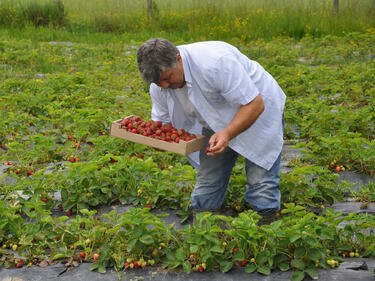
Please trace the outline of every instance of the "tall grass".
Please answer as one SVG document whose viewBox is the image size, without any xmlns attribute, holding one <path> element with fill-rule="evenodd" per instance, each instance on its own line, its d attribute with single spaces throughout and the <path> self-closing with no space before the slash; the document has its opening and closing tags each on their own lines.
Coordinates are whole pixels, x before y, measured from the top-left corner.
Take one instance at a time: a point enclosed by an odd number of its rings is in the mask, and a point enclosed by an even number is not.
<svg viewBox="0 0 375 281">
<path fill-rule="evenodd" d="M 259 38 L 269 39 L 273 37 L 284 36 L 299 38 L 306 36 L 323 36 L 328 34 L 339 35 L 350 32 L 362 32 L 375 27 L 375 0 L 340 0 L 340 11 L 336 15 L 333 10 L 333 0 L 154 0 L 153 19 L 149 21 L 146 15 L 146 0 L 61 0 L 64 5 L 64 14 L 60 12 L 55 0 L 1 0 L 0 5 L 0 24 L 8 26 L 18 26 L 28 24 L 35 24 L 36 20 L 31 16 L 25 17 L 19 16 L 21 12 L 32 11 L 31 7 L 48 10 L 44 7 L 56 7 L 51 10 L 50 21 L 59 22 L 61 26 L 74 32 L 111 32 L 125 34 L 129 36 L 172 36 L 182 40 L 199 40 L 217 39 L 224 40 L 237 39 L 243 41 L 247 41 Z M 54 19 L 60 16 L 64 15 L 63 19 Z M 37 14 L 35 8 L 33 14 Z"/>
</svg>

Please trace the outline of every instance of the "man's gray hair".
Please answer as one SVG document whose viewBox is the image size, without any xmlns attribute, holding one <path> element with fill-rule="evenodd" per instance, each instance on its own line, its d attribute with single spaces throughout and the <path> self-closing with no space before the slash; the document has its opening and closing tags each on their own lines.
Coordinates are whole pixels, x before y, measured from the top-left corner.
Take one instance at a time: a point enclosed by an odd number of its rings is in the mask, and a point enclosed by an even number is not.
<svg viewBox="0 0 375 281">
<path fill-rule="evenodd" d="M 138 68 L 142 78 L 148 83 L 154 83 L 160 80 L 161 73 L 167 70 L 177 67 L 177 55 L 179 52 L 175 45 L 169 41 L 165 39 L 161 38 L 149 39 L 138 48 L 137 55 Z"/>
</svg>

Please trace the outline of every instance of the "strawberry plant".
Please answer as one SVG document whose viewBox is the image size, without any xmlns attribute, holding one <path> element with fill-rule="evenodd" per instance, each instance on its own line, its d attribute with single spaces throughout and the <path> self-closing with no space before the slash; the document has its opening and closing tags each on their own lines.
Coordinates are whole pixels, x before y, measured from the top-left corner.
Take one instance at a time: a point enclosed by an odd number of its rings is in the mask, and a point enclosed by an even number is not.
<svg viewBox="0 0 375 281">
<path fill-rule="evenodd" d="M 225 249 L 222 244 L 221 238 L 224 237 L 224 231 L 221 226 L 225 223 L 230 223 L 231 219 L 224 216 L 213 216 L 209 213 L 201 213 L 197 215 L 197 225 L 193 227 L 188 225 L 178 233 L 178 237 L 181 242 L 177 241 L 169 248 L 165 250 L 166 254 L 166 258 L 163 264 L 163 267 L 174 268 L 180 266 L 182 266 L 185 272 L 189 273 L 193 270 L 197 270 L 201 272 L 205 270 L 211 270 L 220 267 L 221 271 L 226 272 L 232 268 L 232 264 L 229 253 L 225 253 Z"/>
<path fill-rule="evenodd" d="M 280 188 L 282 195 L 282 202 L 293 202 L 311 207 L 319 207 L 323 204 L 328 204 L 330 205 L 337 201 L 343 200 L 349 189 L 349 184 L 343 181 L 339 184 L 336 183 L 337 174 L 333 174 L 324 167 L 306 165 L 304 166 L 297 166 L 291 171 L 286 173 L 281 177 Z"/>
</svg>

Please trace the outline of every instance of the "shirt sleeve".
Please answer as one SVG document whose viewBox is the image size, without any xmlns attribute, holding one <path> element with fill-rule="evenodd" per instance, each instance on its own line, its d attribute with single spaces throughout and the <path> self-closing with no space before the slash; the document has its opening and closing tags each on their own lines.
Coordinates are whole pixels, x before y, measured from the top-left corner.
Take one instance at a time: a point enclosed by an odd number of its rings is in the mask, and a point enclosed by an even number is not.
<svg viewBox="0 0 375 281">
<path fill-rule="evenodd" d="M 164 123 L 171 123 L 168 107 L 167 98 L 167 94 L 162 92 L 160 87 L 153 83 L 151 83 L 150 88 L 150 95 L 152 100 L 152 104 L 151 119 L 155 121 L 161 121 Z"/>
<path fill-rule="evenodd" d="M 246 71 L 244 67 L 238 59 L 232 56 L 227 55 L 223 56 L 218 60 L 216 68 L 216 77 L 215 81 L 218 92 L 229 102 L 233 104 L 244 105 L 248 104 L 250 102 L 260 93 L 255 84 L 251 79 L 249 75 Z"/>
</svg>

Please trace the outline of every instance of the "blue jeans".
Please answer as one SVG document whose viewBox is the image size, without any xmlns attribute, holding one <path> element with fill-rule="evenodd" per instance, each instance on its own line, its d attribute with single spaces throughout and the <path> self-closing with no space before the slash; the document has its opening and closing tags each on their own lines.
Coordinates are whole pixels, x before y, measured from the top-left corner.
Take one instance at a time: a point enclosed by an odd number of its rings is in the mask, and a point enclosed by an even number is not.
<svg viewBox="0 0 375 281">
<path fill-rule="evenodd" d="M 200 152 L 200 165 L 197 177 L 197 182 L 191 196 L 192 209 L 209 210 L 213 211 L 220 209 L 224 199 L 232 170 L 238 157 L 238 153 L 228 147 L 223 153 L 217 156 L 207 156 L 205 150 L 208 145 L 208 141 L 214 132 L 203 127 L 202 133 L 206 138 L 206 143 Z M 280 175 L 279 171 L 280 167 L 281 153 L 270 170 L 267 170 L 257 165 L 246 159 L 246 165 L 245 165 L 247 180 L 245 196 L 245 201 L 250 204 L 255 211 L 276 211 L 280 210 L 280 200 L 281 196 L 279 187 Z"/>
</svg>

